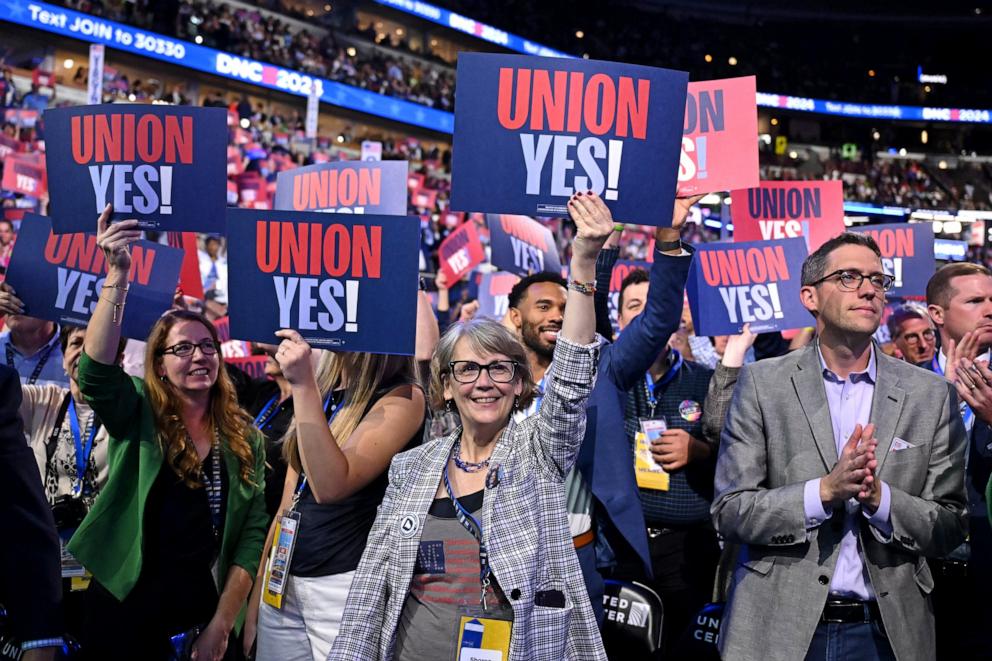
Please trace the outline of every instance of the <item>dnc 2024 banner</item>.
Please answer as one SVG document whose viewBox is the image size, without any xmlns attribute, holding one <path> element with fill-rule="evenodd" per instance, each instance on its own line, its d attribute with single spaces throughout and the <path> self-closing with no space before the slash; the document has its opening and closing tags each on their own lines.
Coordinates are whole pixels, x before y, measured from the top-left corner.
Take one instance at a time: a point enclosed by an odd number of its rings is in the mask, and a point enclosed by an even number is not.
<svg viewBox="0 0 992 661">
<path fill-rule="evenodd" d="M 53 234 L 51 222 L 47 217 L 27 213 L 23 219 L 5 279 L 25 303 L 27 315 L 69 325 L 86 326 L 96 306 L 107 271 L 103 252 L 96 244 L 96 234 Z M 146 340 L 153 324 L 172 304 L 183 258 L 182 250 L 147 241 L 139 241 L 132 246 L 132 265 L 130 273 L 130 286 L 124 311 L 122 332 L 125 337 Z"/>
<path fill-rule="evenodd" d="M 498 269 L 524 276 L 533 273 L 545 271 L 561 273 L 560 258 L 552 231 L 530 217 L 505 214 L 487 214 L 486 219 L 490 234 L 490 261 Z"/>
<path fill-rule="evenodd" d="M 845 232 L 842 181 L 831 181 L 762 181 L 759 187 L 731 191 L 731 212 L 734 228 L 734 242 L 803 237 L 810 252 L 814 251 L 826 241 Z"/>
<path fill-rule="evenodd" d="M 142 229 L 160 231 L 195 231 L 223 234 L 227 192 L 227 114 L 224 109 L 174 106 L 106 104 L 53 109 L 45 111 L 47 166 L 52 223 L 55 233 L 95 232 L 97 217 L 109 202 L 113 207 L 113 219 L 138 218 Z"/>
<path fill-rule="evenodd" d="M 756 80 L 754 76 L 688 83 L 687 97 L 678 180 L 678 195 L 689 196 L 703 193 L 755 187 L 759 185 L 759 164 L 757 134 Z"/>
<path fill-rule="evenodd" d="M 277 177 L 275 208 L 287 210 L 386 215 L 407 215 L 407 183 L 408 165 L 406 161 L 381 161 L 373 162 L 345 161 L 330 163 L 323 163 L 280 172 Z"/>
<path fill-rule="evenodd" d="M 808 326 L 812 323 L 812 317 L 800 302 L 801 266 L 807 255 L 805 242 L 801 237 L 777 240 L 736 243 L 698 244 L 686 287 L 695 331 L 700 336 L 731 335 L 740 333 L 744 324 L 749 323 L 754 333 L 777 331 Z"/>
<path fill-rule="evenodd" d="M 670 225 L 686 106 L 687 73 L 657 68 L 601 61 L 460 52 L 457 69 L 457 102 L 453 146 L 451 206 L 453 210 L 563 217 L 568 215 L 566 203 L 574 192 L 592 190 L 602 197 L 618 221 L 655 225 Z"/>
<path fill-rule="evenodd" d="M 895 277 L 893 287 L 887 294 L 888 298 L 925 297 L 927 284 L 933 272 L 935 260 L 935 239 L 930 223 L 896 223 L 864 226 L 850 230 L 871 236 L 878 245 L 882 254 L 883 271 Z"/>
<path fill-rule="evenodd" d="M 232 209 L 228 211 L 228 259 L 231 274 L 228 294 L 231 335 L 240 339 L 274 343 L 276 331 L 283 328 L 295 328 L 312 346 L 334 350 L 413 355 L 414 349 L 418 280 L 419 222 L 414 218 L 404 217 L 267 210 Z"/>
</svg>

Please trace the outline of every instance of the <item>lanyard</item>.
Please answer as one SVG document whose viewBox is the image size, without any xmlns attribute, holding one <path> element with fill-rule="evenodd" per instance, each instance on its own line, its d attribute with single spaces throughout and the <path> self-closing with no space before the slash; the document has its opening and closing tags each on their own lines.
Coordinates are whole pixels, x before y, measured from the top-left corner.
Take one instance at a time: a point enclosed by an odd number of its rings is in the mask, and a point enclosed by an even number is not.
<svg viewBox="0 0 992 661">
<path fill-rule="evenodd" d="M 31 385 L 35 384 L 43 369 L 50 355 L 56 346 L 54 340 L 45 350 L 40 357 L 28 380 L 27 384 Z M 14 370 L 14 350 L 9 340 L 5 347 L 6 359 L 7 366 Z"/>
<path fill-rule="evenodd" d="M 962 399 L 959 404 L 962 419 L 967 431 L 970 433 L 972 428 L 974 413 L 970 406 Z M 937 353 L 935 353 L 932 362 L 933 371 L 940 376 L 945 376 L 945 372 L 940 366 Z"/>
<path fill-rule="evenodd" d="M 218 430 L 215 434 L 211 452 L 212 459 L 211 464 L 211 473 L 210 480 L 206 482 L 206 486 L 211 513 L 212 523 L 215 537 L 219 537 L 221 523 L 221 510 L 222 488 L 221 465 L 222 458 Z"/>
<path fill-rule="evenodd" d="M 465 509 L 454 495 L 448 476 L 448 468 L 446 463 L 444 470 L 443 477 L 446 491 L 453 504 L 458 520 L 473 536 L 477 541 L 479 545 L 480 578 L 481 588 L 481 602 L 484 610 L 486 608 L 486 592 L 490 584 L 490 577 L 491 571 L 489 565 L 487 548 L 483 538 L 481 524 L 472 514 Z"/>
<path fill-rule="evenodd" d="M 550 364 L 538 384 L 536 384 L 537 395 L 534 400 L 534 413 L 540 411 L 545 391 L 545 382 L 547 375 L 547 370 L 552 369 Z"/>
<path fill-rule="evenodd" d="M 661 378 L 657 382 L 653 382 L 649 373 L 645 373 L 645 379 L 644 383 L 647 400 L 651 408 L 652 415 L 654 415 L 658 402 L 654 394 L 657 388 L 667 386 L 677 375 L 683 366 L 684 360 L 680 352 L 671 348 L 675 361 Z"/>
<path fill-rule="evenodd" d="M 276 394 L 267 402 L 255 418 L 254 423 L 259 430 L 263 430 L 279 412 L 278 400 L 279 394 Z"/>
<path fill-rule="evenodd" d="M 79 495 L 83 489 L 85 476 L 97 432 L 100 426 L 94 414 L 90 422 L 90 429 L 85 449 L 82 445 L 79 419 L 74 402 L 70 396 L 68 408 L 70 427 L 74 442 L 75 448 L 76 476 L 77 481 L 74 487 L 74 494 Z"/>
<path fill-rule="evenodd" d="M 295 492 L 290 509 L 294 511 L 307 486 L 307 476 L 303 473 L 300 483 Z M 330 415 L 327 420 L 328 428 L 330 426 L 338 412 L 342 409 L 335 403 L 331 409 Z M 326 414 L 328 405 L 331 405 L 332 399 L 330 392 L 324 400 L 324 409 Z"/>
</svg>

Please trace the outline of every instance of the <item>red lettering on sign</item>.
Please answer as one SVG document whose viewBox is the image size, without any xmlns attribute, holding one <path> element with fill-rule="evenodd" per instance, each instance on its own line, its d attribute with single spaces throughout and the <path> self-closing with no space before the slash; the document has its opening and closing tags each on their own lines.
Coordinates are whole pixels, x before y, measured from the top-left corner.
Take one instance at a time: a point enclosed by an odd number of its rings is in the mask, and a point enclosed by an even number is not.
<svg viewBox="0 0 992 661">
<path fill-rule="evenodd" d="M 256 263 L 261 272 L 316 276 L 325 275 L 339 277 L 349 272 L 352 277 L 381 278 L 381 258 L 382 226 L 356 225 L 350 228 L 338 224 L 326 226 L 316 223 L 298 223 L 274 221 L 257 221 L 256 226 Z"/>
<path fill-rule="evenodd" d="M 293 179 L 293 207 L 297 211 L 343 207 L 379 205 L 381 195 L 381 170 L 373 168 L 354 169 L 350 168 L 342 170 L 328 169 L 296 175 Z"/>
<path fill-rule="evenodd" d="M 497 97 L 497 116 L 501 126 L 510 130 L 519 130 L 526 125 L 530 130 L 539 131 L 543 130 L 576 132 L 585 131 L 598 135 L 613 133 L 619 137 L 646 138 L 650 87 L 650 80 L 621 75 L 616 79 L 604 73 L 596 73 L 586 78 L 583 72 L 575 71 L 569 72 L 522 68 L 500 68 Z"/>
<path fill-rule="evenodd" d="M 156 163 L 163 159 L 165 163 L 176 163 L 191 164 L 193 159 L 193 117 L 166 116 L 162 118 L 151 114 L 142 115 L 137 119 L 133 114 L 110 113 L 106 114 L 92 114 L 72 117 L 70 123 L 73 159 L 78 164 L 141 160 L 150 163 Z"/>
<path fill-rule="evenodd" d="M 106 274 L 107 267 L 103 252 L 96 246 L 96 236 L 92 234 L 66 234 L 60 235 L 50 234 L 44 250 L 44 257 L 47 262 L 68 268 L 98 275 Z M 149 283 L 151 272 L 157 250 L 135 245 L 132 249 L 132 263 L 130 273 L 130 280 L 146 287 Z"/>
<path fill-rule="evenodd" d="M 901 229 L 866 230 L 861 233 L 871 236 L 874 239 L 880 250 L 883 257 L 887 258 L 900 257 L 913 257 L 915 252 L 912 229 Z"/>
<path fill-rule="evenodd" d="M 698 253 L 704 279 L 709 286 L 743 285 L 789 280 L 788 263 L 782 246 L 770 246 L 762 248 L 703 250 Z"/>
</svg>

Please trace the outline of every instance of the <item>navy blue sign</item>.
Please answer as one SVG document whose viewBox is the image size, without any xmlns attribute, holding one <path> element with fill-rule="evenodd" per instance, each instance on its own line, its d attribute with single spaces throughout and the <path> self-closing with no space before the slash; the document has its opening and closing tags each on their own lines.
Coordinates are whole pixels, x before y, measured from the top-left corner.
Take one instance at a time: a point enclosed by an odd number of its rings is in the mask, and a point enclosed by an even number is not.
<svg viewBox="0 0 992 661">
<path fill-rule="evenodd" d="M 229 267 L 232 274 L 228 292 L 231 335 L 240 339 L 267 342 L 277 341 L 273 333 L 282 328 L 294 328 L 314 347 L 338 350 L 409 355 L 414 354 L 418 277 L 418 246 L 419 224 L 416 218 L 389 216 L 267 210 L 229 209 L 227 230 Z"/>
<path fill-rule="evenodd" d="M 390 215 L 407 215 L 407 185 L 408 165 L 406 161 L 340 161 L 331 163 L 322 163 L 280 172 L 277 177 L 275 208 L 299 211 L 322 211 L 344 213 Z"/>
<path fill-rule="evenodd" d="M 566 203 L 573 193 L 592 190 L 602 197 L 618 220 L 651 225 L 669 225 L 680 156 L 688 73 L 600 61 L 470 53 L 460 53 L 458 59 L 456 125 L 453 149 L 451 206 L 455 210 L 567 217 Z"/>
<path fill-rule="evenodd" d="M 49 218 L 28 213 L 22 222 L 8 270 L 6 280 L 25 304 L 25 314 L 67 325 L 86 326 L 100 296 L 107 268 L 102 250 L 97 246 L 95 234 L 53 234 Z M 183 259 L 183 250 L 141 240 L 132 246 L 132 262 L 129 290 L 123 316 L 122 333 L 125 337 L 145 340 L 153 324 L 171 306 Z"/>
<path fill-rule="evenodd" d="M 97 217 L 109 202 L 113 206 L 115 219 L 137 218 L 143 229 L 162 231 L 195 231 L 223 234 L 227 194 L 227 115 L 225 109 L 171 106 L 107 104 L 54 109 L 45 112 L 47 164 L 52 222 L 55 233 L 94 232 Z"/>
<path fill-rule="evenodd" d="M 800 302 L 801 266 L 807 255 L 805 240 L 801 237 L 766 241 L 698 244 L 686 288 L 696 335 L 703 336 L 739 334 L 744 324 L 749 322 L 752 331 L 757 333 L 805 327 L 812 324 L 813 318 Z"/>
<path fill-rule="evenodd" d="M 479 309 L 476 316 L 501 320 L 505 315 L 508 309 L 508 300 L 509 294 L 513 287 L 520 279 L 516 274 L 502 272 L 484 273 L 480 280 L 478 292 Z"/>
<path fill-rule="evenodd" d="M 524 276 L 532 273 L 546 271 L 561 274 L 560 259 L 553 235 L 548 228 L 534 220 L 525 216 L 501 214 L 486 214 L 486 220 L 490 231 L 491 263 L 498 269 Z"/>
<path fill-rule="evenodd" d="M 882 254 L 883 270 L 896 278 L 893 287 L 887 294 L 891 298 L 925 296 L 927 284 L 935 269 L 935 241 L 931 225 L 927 223 L 897 223 L 893 224 L 869 225 L 850 229 L 871 236 L 879 246 Z"/>
</svg>

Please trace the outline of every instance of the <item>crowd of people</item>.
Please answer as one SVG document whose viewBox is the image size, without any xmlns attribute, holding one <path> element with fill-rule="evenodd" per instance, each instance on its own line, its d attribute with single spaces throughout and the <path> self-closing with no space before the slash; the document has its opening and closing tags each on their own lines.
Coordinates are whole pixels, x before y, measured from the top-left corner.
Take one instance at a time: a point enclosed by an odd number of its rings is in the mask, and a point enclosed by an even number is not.
<svg viewBox="0 0 992 661">
<path fill-rule="evenodd" d="M 379 39 L 374 28 L 361 29 L 354 15 L 342 6 L 330 14 L 334 19 L 318 30 L 298 27 L 274 15 L 210 0 L 176 3 L 103 3 L 86 0 L 67 0 L 63 5 L 116 20 L 146 26 L 164 34 L 215 48 L 241 56 L 267 62 L 389 96 L 452 112 L 454 104 L 454 70 L 451 64 L 425 53 L 415 53 L 404 47 L 404 40 L 395 38 Z"/>
<path fill-rule="evenodd" d="M 253 377 L 224 359 L 223 320 L 229 279 L 223 236 L 200 235 L 203 302 L 178 294 L 142 342 L 121 338 L 130 287 L 131 245 L 143 236 L 133 219 L 109 224 L 110 206 L 93 223 L 108 270 L 88 325 L 74 328 L 27 316 L 18 291 L 0 281 L 0 511 L 17 541 L 0 550 L 0 602 L 27 661 L 50 660 L 69 637 L 79 658 L 332 660 L 464 658 L 466 648 L 513 660 L 637 658 L 694 659 L 977 659 L 987 656 L 992 539 L 988 504 L 992 459 L 992 270 L 968 261 L 935 269 L 923 303 L 886 300 L 894 279 L 884 271 L 878 246 L 867 235 L 843 233 L 814 250 L 802 265 L 800 302 L 811 314 L 812 327 L 786 333 L 697 336 L 684 295 L 696 243 L 716 238 L 698 220 L 698 198 L 674 200 L 670 227 L 624 227 L 590 190 L 567 200 L 568 218 L 549 221 L 570 274 L 532 273 L 515 284 L 500 320 L 481 316 L 475 275 L 455 284 L 441 276 L 417 293 L 416 354 L 411 356 L 317 350 L 289 327 L 250 349 L 265 357 L 265 377 Z M 335 139 L 297 148 L 301 114 L 217 92 L 202 102 L 229 109 L 229 179 L 232 204 L 264 208 L 277 172 L 345 153 Z M 421 217 L 421 272 L 437 272 L 437 246 L 461 222 L 475 222 L 487 242 L 485 216 L 449 213 L 450 152 L 412 140 L 383 140 L 383 157 L 411 160 L 410 214 Z M 855 177 L 852 195 L 875 202 L 932 205 L 935 183 L 924 166 L 880 162 L 851 170 L 845 163 L 826 166 Z M 265 19 L 212 6 L 198 25 L 217 39 L 288 37 L 282 54 L 293 68 L 322 47 Z M 619 643 L 608 632 L 623 621 L 654 626 L 659 637 Z M 16 253 L 16 212 L 0 219 L 0 268 Z M 41 128 L 9 121 L 3 135 L 33 151 Z M 628 272 L 611 306 L 610 281 L 619 258 L 651 261 Z M 2 208 L 46 211 L 47 200 L 6 193 Z M 609 595 L 615 581 L 642 591 L 636 605 Z M 700 612 L 720 619 L 719 637 L 699 637 Z M 31 89 L 38 110 L 58 100 Z M 254 177 L 264 182 L 248 196 L 242 182 Z"/>
</svg>

